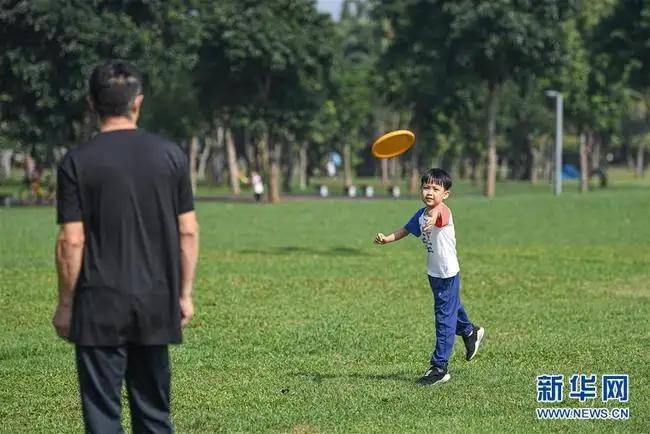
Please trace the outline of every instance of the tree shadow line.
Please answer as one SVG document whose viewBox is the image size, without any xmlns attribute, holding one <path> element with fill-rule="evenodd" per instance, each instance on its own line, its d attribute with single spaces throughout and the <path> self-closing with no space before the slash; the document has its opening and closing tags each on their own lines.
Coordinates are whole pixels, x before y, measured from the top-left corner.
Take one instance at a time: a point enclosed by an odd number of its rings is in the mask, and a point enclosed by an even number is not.
<svg viewBox="0 0 650 434">
<path fill-rule="evenodd" d="M 327 249 L 318 249 L 310 247 L 288 246 L 283 246 L 281 247 L 277 247 L 262 249 L 248 249 L 237 251 L 237 253 L 244 254 L 258 254 L 278 256 L 287 255 L 292 255 L 305 254 L 325 256 L 370 256 L 361 249 L 341 246 Z"/>
<path fill-rule="evenodd" d="M 389 381 L 397 381 L 401 382 L 414 383 L 416 378 L 415 378 L 413 373 L 400 372 L 396 373 L 380 374 L 346 373 L 348 374 L 332 374 L 313 372 L 299 372 L 291 374 L 293 377 L 310 379 L 314 382 L 319 384 L 323 382 L 323 380 L 334 379 L 340 379 L 345 378 L 349 379 L 366 380 Z"/>
</svg>

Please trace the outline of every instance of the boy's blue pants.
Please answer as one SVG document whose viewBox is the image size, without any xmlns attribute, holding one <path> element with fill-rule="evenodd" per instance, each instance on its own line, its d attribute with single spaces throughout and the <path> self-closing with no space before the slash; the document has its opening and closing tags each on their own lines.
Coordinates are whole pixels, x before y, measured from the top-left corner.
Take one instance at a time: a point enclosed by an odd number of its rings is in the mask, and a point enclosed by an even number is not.
<svg viewBox="0 0 650 434">
<path fill-rule="evenodd" d="M 462 336 L 466 336 L 470 335 L 474 327 L 470 321 L 460 301 L 460 273 L 453 277 L 447 278 L 439 278 L 428 276 L 430 285 L 434 296 L 434 314 L 436 334 L 436 345 L 431 357 L 431 364 L 447 371 L 447 364 L 452 352 L 456 335 Z"/>
</svg>

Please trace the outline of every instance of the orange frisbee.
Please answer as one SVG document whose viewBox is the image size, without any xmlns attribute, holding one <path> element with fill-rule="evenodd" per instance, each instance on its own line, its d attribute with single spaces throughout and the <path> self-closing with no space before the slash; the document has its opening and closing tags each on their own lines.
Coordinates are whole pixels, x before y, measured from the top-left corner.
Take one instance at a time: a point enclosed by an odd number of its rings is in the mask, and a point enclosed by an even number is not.
<svg viewBox="0 0 650 434">
<path fill-rule="evenodd" d="M 408 130 L 396 130 L 383 135 L 374 142 L 372 146 L 372 154 L 376 157 L 382 159 L 391 158 L 402 154 L 413 146 L 415 139 L 414 133 Z"/>
</svg>

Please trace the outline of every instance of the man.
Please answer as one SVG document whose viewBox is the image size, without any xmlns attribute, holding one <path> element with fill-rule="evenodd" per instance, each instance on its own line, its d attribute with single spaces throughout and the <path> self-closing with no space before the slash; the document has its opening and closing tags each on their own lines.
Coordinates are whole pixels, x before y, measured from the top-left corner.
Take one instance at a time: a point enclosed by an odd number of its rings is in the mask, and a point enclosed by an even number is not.
<svg viewBox="0 0 650 434">
<path fill-rule="evenodd" d="M 87 433 L 122 433 L 120 395 L 122 381 L 126 380 L 134 432 L 173 432 L 170 416 L 170 371 L 168 344 L 182 343 L 181 327 L 187 325 L 193 315 L 192 288 L 198 253 L 198 226 L 195 214 L 187 160 L 181 149 L 173 143 L 137 128 L 137 122 L 143 99 L 141 74 L 134 65 L 123 61 L 111 60 L 95 68 L 89 80 L 89 102 L 99 119 L 100 133 L 67 153 L 58 170 L 57 221 L 61 226 L 56 245 L 56 261 L 59 278 L 59 300 L 52 322 L 59 336 L 74 343 L 84 421 Z"/>
</svg>

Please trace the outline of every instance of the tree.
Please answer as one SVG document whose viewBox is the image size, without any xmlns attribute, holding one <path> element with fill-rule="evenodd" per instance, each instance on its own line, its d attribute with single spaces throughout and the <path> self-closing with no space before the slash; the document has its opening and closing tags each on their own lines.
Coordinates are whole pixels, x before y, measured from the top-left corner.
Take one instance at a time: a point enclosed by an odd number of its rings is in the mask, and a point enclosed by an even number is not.
<svg viewBox="0 0 650 434">
<path fill-rule="evenodd" d="M 132 23 L 120 22 L 115 14 L 107 13 L 105 19 L 110 31 L 103 24 L 91 4 L 79 1 L 60 4 L 48 2 L 19 2 L 3 3 L 1 12 L 0 39 L 1 48 L 0 61 L 0 86 L 3 90 L 3 97 L 0 103 L 0 115 L 3 120 L 3 133 L 18 140 L 25 146 L 47 153 L 47 148 L 76 140 L 83 135 L 86 115 L 85 111 L 86 81 L 92 66 L 98 62 L 107 46 L 96 46 L 99 34 L 106 39 L 115 41 L 112 50 L 123 53 L 137 51 L 140 42 L 137 38 L 123 43 L 114 36 Z M 134 25 L 130 30 L 136 33 Z"/>
<path fill-rule="evenodd" d="M 550 136 L 554 130 L 554 116 L 550 116 L 544 91 L 549 88 L 546 81 L 530 74 L 521 74 L 513 80 L 506 83 L 503 89 L 502 129 L 508 145 L 502 152 L 502 156 L 506 158 L 512 164 L 513 177 L 517 179 L 529 179 L 534 183 L 538 181 L 541 156 L 546 152 Z"/>
<path fill-rule="evenodd" d="M 423 87 L 435 82 L 438 89 L 456 89 L 479 82 L 484 83 L 488 91 L 486 100 L 487 162 L 485 193 L 489 198 L 494 195 L 497 162 L 496 141 L 497 118 L 502 87 L 507 80 L 521 73 L 541 71 L 562 60 L 561 46 L 557 42 L 563 27 L 557 25 L 566 20 L 573 8 L 575 2 L 558 1 L 538 2 L 519 2 L 507 0 L 487 1 L 454 0 L 450 1 L 414 1 L 405 5 L 402 14 L 393 20 L 399 30 L 408 27 L 415 29 L 406 40 L 411 44 L 410 58 L 405 60 L 413 65 L 414 80 Z"/>
<path fill-rule="evenodd" d="M 435 142 L 453 129 L 451 118 L 444 114 L 443 107 L 450 96 L 438 80 L 430 80 L 430 78 L 444 75 L 444 64 L 439 62 L 437 50 L 432 50 L 423 52 L 420 45 L 412 42 L 432 39 L 436 29 L 426 24 L 426 17 L 408 13 L 409 3 L 403 2 L 377 2 L 373 14 L 375 19 L 381 23 L 387 47 L 382 51 L 380 61 L 376 69 L 381 72 L 375 86 L 376 92 L 384 97 L 378 103 L 379 107 L 388 107 L 387 116 L 379 119 L 379 123 L 386 124 L 392 112 L 396 112 L 415 133 L 419 144 Z M 440 146 L 420 146 L 410 149 L 410 173 L 409 192 L 415 193 L 419 176 L 419 161 L 440 151 Z"/>
<path fill-rule="evenodd" d="M 644 175 L 645 167 L 645 160 L 644 156 L 647 145 L 650 140 L 650 89 L 643 94 L 630 89 L 629 91 L 630 99 L 624 119 L 627 123 L 628 130 L 632 135 L 636 136 L 635 140 L 637 148 L 635 167 L 635 176 L 641 179 Z"/>
<path fill-rule="evenodd" d="M 229 1 L 216 4 L 211 2 L 202 11 L 205 16 L 205 34 L 200 51 L 200 61 L 196 71 L 198 85 L 203 89 L 200 96 L 201 106 L 214 117 L 230 125 L 236 119 L 248 118 L 247 123 L 262 125 L 261 152 L 263 156 L 270 201 L 278 201 L 280 194 L 280 176 L 283 146 L 295 139 L 299 126 L 309 122 L 324 102 L 324 84 L 331 65 L 333 24 L 329 16 L 317 12 L 312 1 L 273 0 L 265 2 L 247 1 Z M 264 23 L 264 26 L 250 26 L 251 22 Z"/>
<path fill-rule="evenodd" d="M 565 100 L 564 113 L 568 125 L 572 125 L 579 135 L 579 155 L 580 176 L 579 192 L 587 192 L 590 174 L 593 169 L 589 163 L 588 156 L 593 127 L 597 110 L 594 110 L 592 99 L 598 90 L 593 84 L 597 83 L 593 80 L 595 72 L 592 66 L 594 60 L 587 43 L 587 35 L 597 18 L 595 8 L 586 6 L 576 18 L 565 23 L 565 38 L 559 42 L 565 44 L 565 52 L 570 54 L 562 65 L 554 70 L 549 71 L 546 77 L 542 77 L 541 81 L 545 87 L 557 89 L 562 93 Z"/>
<path fill-rule="evenodd" d="M 344 186 L 352 185 L 354 158 L 359 150 L 367 145 L 368 136 L 376 135 L 378 131 L 367 131 L 367 126 L 372 124 L 382 106 L 381 93 L 375 91 L 376 77 L 376 66 L 381 49 L 382 38 L 377 25 L 371 14 L 368 2 L 357 0 L 345 0 L 342 4 L 341 18 L 337 25 L 337 54 L 334 60 L 332 85 L 330 89 L 330 94 L 335 106 L 338 123 L 338 129 L 331 139 L 342 147 L 338 149 L 343 156 Z"/>
<path fill-rule="evenodd" d="M 608 63 L 609 68 L 605 71 L 608 81 L 621 81 L 634 91 L 627 96 L 636 95 L 636 104 L 643 105 L 644 95 L 648 94 L 650 87 L 650 38 L 650 2 L 643 0 L 624 0 L 618 2 L 613 9 L 612 13 L 599 22 L 592 38 L 595 51 L 598 51 L 601 58 Z M 637 175 L 642 176 L 644 166 L 643 158 L 647 144 L 648 131 L 650 127 L 646 121 L 639 132 L 640 139 L 637 146 Z"/>
<path fill-rule="evenodd" d="M 146 93 L 159 102 L 144 105 L 143 122 L 163 123 L 172 132 L 179 131 L 178 121 L 186 123 L 185 116 L 168 116 L 164 101 L 178 101 L 178 97 L 186 94 L 187 86 L 170 87 L 172 83 L 177 83 L 183 67 L 191 64 L 192 52 L 189 48 L 195 39 L 191 32 L 192 11 L 183 0 L 139 2 L 124 2 L 71 0 L 66 2 L 33 2 L 21 1 L 3 2 L 0 8 L 0 86 L 2 93 L 0 100 L 0 134 L 13 138 L 42 154 L 40 160 L 48 159 L 54 146 L 67 145 L 87 137 L 92 131 L 92 123 L 85 100 L 87 93 L 87 79 L 94 66 L 108 58 L 121 58 L 133 61 L 145 72 Z M 153 115 L 150 106 L 158 108 Z"/>
</svg>

